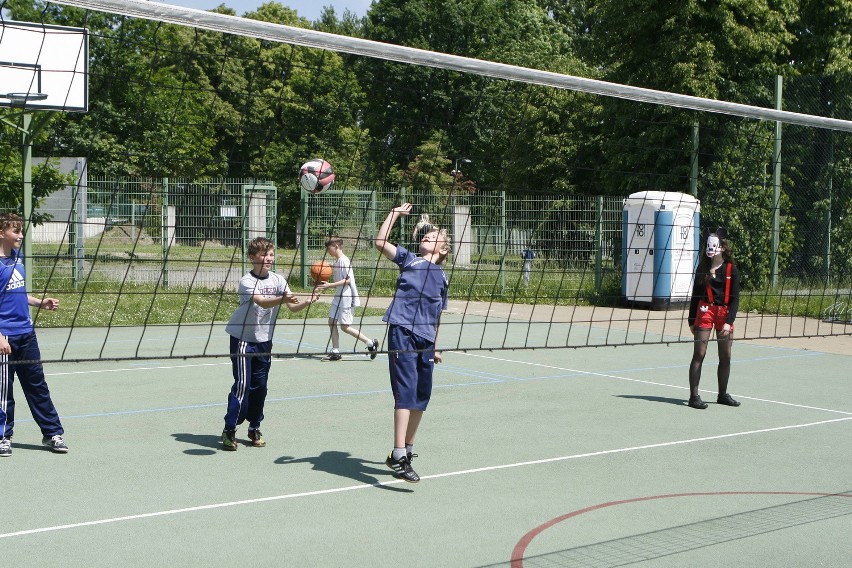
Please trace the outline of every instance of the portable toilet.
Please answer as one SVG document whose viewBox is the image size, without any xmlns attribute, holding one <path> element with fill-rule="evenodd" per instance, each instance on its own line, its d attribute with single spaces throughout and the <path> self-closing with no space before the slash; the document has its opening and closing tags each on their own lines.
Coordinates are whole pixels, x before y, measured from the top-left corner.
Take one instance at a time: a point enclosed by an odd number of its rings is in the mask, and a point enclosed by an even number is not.
<svg viewBox="0 0 852 568">
<path fill-rule="evenodd" d="M 700 204 L 697 198 L 684 193 L 669 191 L 645 191 L 632 194 L 624 201 L 622 224 L 622 294 L 628 304 L 646 304 L 652 309 L 665 309 L 672 304 L 688 302 L 691 296 L 694 273 L 698 262 L 700 215 Z"/>
</svg>

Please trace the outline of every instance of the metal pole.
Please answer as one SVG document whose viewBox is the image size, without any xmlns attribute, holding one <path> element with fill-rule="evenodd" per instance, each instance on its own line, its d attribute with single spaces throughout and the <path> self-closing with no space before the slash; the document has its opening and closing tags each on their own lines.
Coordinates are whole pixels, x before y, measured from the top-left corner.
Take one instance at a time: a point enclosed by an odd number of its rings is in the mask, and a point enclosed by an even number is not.
<svg viewBox="0 0 852 568">
<path fill-rule="evenodd" d="M 595 291 L 599 293 L 602 283 L 602 228 L 603 206 L 603 196 L 599 195 L 596 198 L 596 213 L 595 236 L 596 249 L 595 252 Z"/>
<path fill-rule="evenodd" d="M 307 226 L 308 220 L 308 206 L 307 201 L 309 198 L 307 192 L 300 190 L 300 228 L 299 243 L 301 263 L 301 283 L 303 287 L 308 288 L 308 247 L 307 238 L 308 230 Z"/>
<path fill-rule="evenodd" d="M 22 163 L 23 197 L 24 237 L 23 244 L 24 256 L 25 286 L 29 293 L 33 293 L 33 270 L 32 227 L 33 203 L 32 172 L 32 134 L 30 130 L 32 117 L 30 113 L 24 112 L 22 116 Z"/>
<path fill-rule="evenodd" d="M 500 233 L 499 237 L 502 250 L 499 267 L 499 277 L 500 291 L 501 295 L 505 293 L 505 262 L 508 251 L 506 233 L 507 231 L 506 196 L 505 190 L 501 192 L 501 214 Z"/>
<path fill-rule="evenodd" d="M 691 162 L 690 185 L 690 195 L 697 197 L 698 162 L 699 152 L 699 124 L 697 120 L 692 123 L 692 143 Z"/>
<path fill-rule="evenodd" d="M 171 235 L 169 202 L 169 178 L 165 177 L 163 181 L 161 204 L 161 230 L 162 252 L 163 263 L 162 268 L 162 284 L 164 288 L 169 288 L 169 277 L 168 258 L 171 244 L 170 239 Z"/>
<path fill-rule="evenodd" d="M 71 259 L 71 277 L 73 290 L 77 291 L 80 274 L 78 262 L 79 234 L 83 229 L 81 221 L 79 200 L 80 198 L 80 177 L 82 173 L 78 167 L 75 167 L 74 174 L 77 179 L 72 188 L 72 201 L 71 210 L 69 214 L 69 222 L 68 237 L 69 241 L 68 250 L 68 254 Z M 79 159 L 76 166 L 79 166 Z"/>
<path fill-rule="evenodd" d="M 779 269 L 780 225 L 781 167 L 782 122 L 776 120 L 773 156 L 773 205 L 772 228 L 771 257 L 771 283 L 773 287 L 777 286 Z M 777 75 L 775 85 L 775 108 L 779 110 L 782 108 L 782 93 L 783 79 L 782 75 Z"/>
<path fill-rule="evenodd" d="M 825 263 L 825 280 L 827 284 L 831 282 L 831 242 L 832 220 L 833 194 L 834 154 L 834 132 L 828 131 L 829 141 L 829 161 L 828 159 L 829 174 L 827 190 L 828 194 L 828 202 L 826 210 L 825 228 L 825 247 L 824 251 Z"/>
</svg>

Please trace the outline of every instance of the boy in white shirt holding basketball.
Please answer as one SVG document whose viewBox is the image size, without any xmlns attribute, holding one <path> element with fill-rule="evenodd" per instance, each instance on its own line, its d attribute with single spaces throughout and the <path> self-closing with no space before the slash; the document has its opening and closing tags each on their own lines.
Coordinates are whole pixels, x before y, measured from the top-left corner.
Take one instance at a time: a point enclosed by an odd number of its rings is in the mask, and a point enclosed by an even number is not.
<svg viewBox="0 0 852 568">
<path fill-rule="evenodd" d="M 314 288 L 318 291 L 335 288 L 335 295 L 331 303 L 328 322 L 330 329 L 332 349 L 326 360 L 337 361 L 341 359 L 339 348 L 340 341 L 337 327 L 338 323 L 342 331 L 365 343 L 371 360 L 375 359 L 378 351 L 378 343 L 376 339 L 371 340 L 357 329 L 352 327 L 354 320 L 354 308 L 360 305 L 360 300 L 350 259 L 342 251 L 343 239 L 338 236 L 330 236 L 325 243 L 327 252 L 334 260 L 331 281 L 322 281 Z"/>
</svg>

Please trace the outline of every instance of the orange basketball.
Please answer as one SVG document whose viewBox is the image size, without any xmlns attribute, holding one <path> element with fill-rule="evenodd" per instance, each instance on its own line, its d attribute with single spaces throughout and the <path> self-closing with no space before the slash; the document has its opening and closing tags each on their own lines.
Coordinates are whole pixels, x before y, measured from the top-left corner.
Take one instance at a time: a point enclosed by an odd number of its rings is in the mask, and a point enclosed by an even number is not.
<svg viewBox="0 0 852 568">
<path fill-rule="evenodd" d="M 318 261 L 311 264 L 310 273 L 315 283 L 323 281 L 328 281 L 331 279 L 333 272 L 331 265 L 330 265 L 324 261 Z"/>
</svg>

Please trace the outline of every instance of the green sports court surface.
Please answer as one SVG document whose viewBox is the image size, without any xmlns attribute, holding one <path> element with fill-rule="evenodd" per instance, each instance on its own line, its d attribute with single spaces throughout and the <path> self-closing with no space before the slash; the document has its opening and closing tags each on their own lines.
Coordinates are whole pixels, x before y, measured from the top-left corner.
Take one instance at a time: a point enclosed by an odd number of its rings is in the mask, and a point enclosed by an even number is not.
<svg viewBox="0 0 852 568">
<path fill-rule="evenodd" d="M 226 397 L 233 380 L 227 358 L 108 361 L 137 351 L 143 334 L 145 349 L 193 353 L 206 344 L 225 351 L 228 341 L 220 327 L 74 330 L 74 350 L 88 358 L 108 340 L 103 362 L 48 362 L 48 382 L 65 427 L 70 453 L 56 456 L 40 446 L 41 437 L 16 384 L 18 409 L 12 457 L 0 461 L 4 490 L 0 551 L 3 566 L 462 566 L 727 566 L 845 566 L 852 555 L 852 417 L 850 337 L 736 342 L 730 392 L 743 403 L 738 409 L 715 405 L 716 347 L 710 346 L 701 383 L 708 410 L 692 410 L 685 405 L 690 343 L 585 348 L 448 352 L 436 370 L 433 398 L 418 435 L 414 465 L 423 481 L 413 485 L 394 478 L 383 462 L 391 445 L 392 406 L 385 353 L 372 362 L 362 354 L 347 354 L 341 362 L 320 362 L 329 331 L 323 320 L 312 326 L 283 322 L 276 333 L 276 350 L 285 354 L 297 341 L 308 351 L 301 357 L 274 360 L 263 428 L 268 446 L 225 453 L 218 447 Z M 59 359 L 71 331 L 44 328 L 38 332 L 45 359 Z M 587 338 L 612 336 L 612 329 L 574 324 L 565 334 L 584 333 Z M 371 338 L 385 335 L 380 318 L 370 317 L 361 326 Z M 506 331 L 492 318 L 481 332 L 486 342 Z M 449 314 L 447 329 L 467 315 Z M 458 333 L 477 334 L 475 320 Z"/>
</svg>

